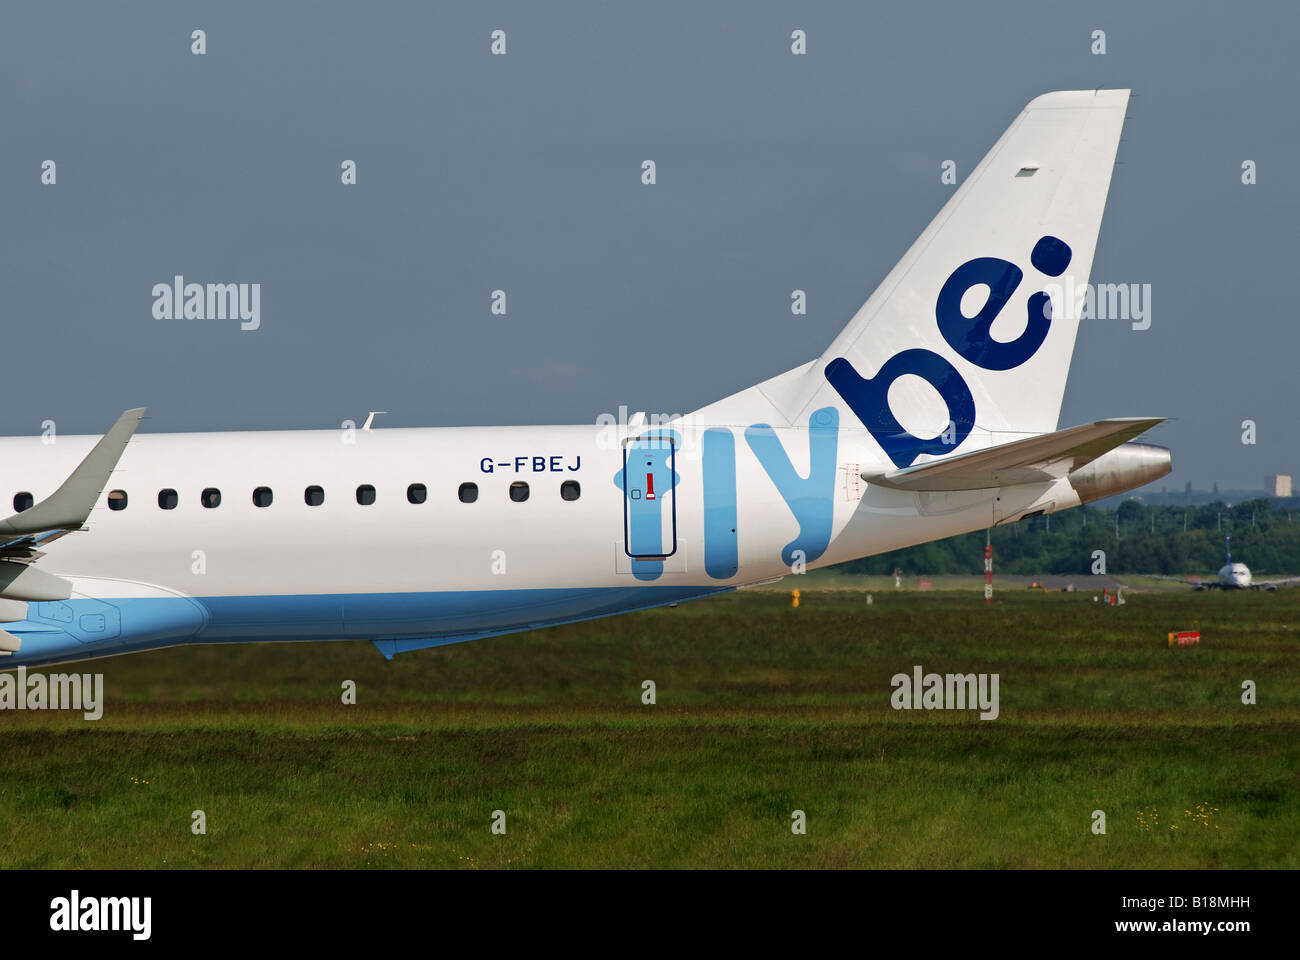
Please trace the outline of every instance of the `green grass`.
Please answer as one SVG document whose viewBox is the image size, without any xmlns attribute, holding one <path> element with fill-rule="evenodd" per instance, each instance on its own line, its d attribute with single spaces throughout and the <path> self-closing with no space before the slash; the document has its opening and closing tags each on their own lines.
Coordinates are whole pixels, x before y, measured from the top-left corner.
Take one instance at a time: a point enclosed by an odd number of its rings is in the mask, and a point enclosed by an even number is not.
<svg viewBox="0 0 1300 960">
<path fill-rule="evenodd" d="M 968 591 L 877 591 L 869 607 L 862 589 L 822 589 L 803 583 L 797 611 L 785 590 L 750 591 L 624 617 L 402 655 L 388 663 L 367 643 L 182 648 L 67 667 L 105 673 L 107 704 L 98 723 L 64 713 L 0 713 L 0 867 L 20 867 L 1297 867 L 1300 857 L 1300 591 L 1250 595 L 1175 593 L 1131 594 L 1125 607 L 1103 609 L 1088 593 L 1004 591 L 991 609 Z M 1000 675 L 1001 716 L 984 722 L 973 712 L 892 710 L 890 677 L 917 664 L 936 672 L 995 672 Z M 1167 630 L 1200 627 L 1201 647 L 1169 651 Z M 1241 682 L 1258 683 L 1258 705 L 1241 704 Z M 641 705 L 642 680 L 657 683 L 657 705 Z M 339 702 L 344 680 L 357 683 L 358 705 Z M 792 835 L 790 814 L 807 813 L 808 835 Z M 206 837 L 189 831 L 195 809 L 207 813 Z M 1107 812 L 1107 835 L 1089 831 L 1096 808 Z M 506 811 L 507 835 L 490 833 L 491 814 Z"/>
</svg>

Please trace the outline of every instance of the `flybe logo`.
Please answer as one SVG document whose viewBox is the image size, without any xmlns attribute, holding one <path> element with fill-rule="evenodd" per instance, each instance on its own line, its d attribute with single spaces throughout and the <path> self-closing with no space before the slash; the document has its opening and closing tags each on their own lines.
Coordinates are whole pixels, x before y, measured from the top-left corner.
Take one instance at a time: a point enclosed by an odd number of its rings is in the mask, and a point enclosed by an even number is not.
<svg viewBox="0 0 1300 960">
<path fill-rule="evenodd" d="M 840 356 L 827 364 L 824 376 L 898 468 L 909 466 L 922 454 L 947 454 L 964 441 L 976 423 L 975 401 L 968 385 L 953 363 L 933 351 L 918 348 L 905 350 L 888 359 L 871 379 L 862 377 L 848 360 Z M 938 329 L 949 346 L 970 363 L 988 371 L 1006 371 L 1022 365 L 1041 348 L 1053 321 L 1050 296 L 1041 290 L 1029 297 L 1025 331 L 1014 341 L 1000 342 L 990 337 L 991 326 L 1023 280 L 1023 271 L 1013 263 L 999 258 L 979 257 L 961 264 L 947 279 L 938 293 L 935 310 Z M 944 400 L 949 414 L 949 427 L 937 437 L 915 437 L 902 426 L 889 406 L 888 393 L 895 380 L 904 375 L 918 376 L 930 383 Z M 1056 237 L 1042 236 L 1029 254 L 1032 267 L 1046 276 L 1060 277 L 1072 259 L 1071 247 Z M 990 294 L 981 309 L 972 318 L 964 315 L 960 306 L 965 292 L 978 285 L 987 285 Z"/>
<path fill-rule="evenodd" d="M 790 511 L 799 528 L 796 536 L 780 550 L 783 563 L 793 567 L 818 560 L 829 546 L 832 530 L 839 422 L 837 408 L 830 406 L 813 411 L 808 422 L 808 475 L 798 473 L 776 430 L 768 424 L 754 424 L 743 430 L 744 439 Z M 650 433 L 628 441 L 624 448 L 624 467 L 612 479 L 624 493 L 624 546 L 633 576 L 644 581 L 657 580 L 664 572 L 663 558 L 677 552 L 675 491 L 681 476 L 675 471 L 676 453 L 682 438 L 677 432 L 669 430 Z M 730 579 L 739 571 L 736 439 L 730 427 L 709 427 L 701 436 L 701 475 L 703 502 L 703 561 L 709 578 Z"/>
<path fill-rule="evenodd" d="M 838 357 L 827 364 L 824 376 L 898 467 L 910 466 L 921 454 L 949 453 L 969 435 L 976 421 L 975 400 L 967 383 L 953 363 L 934 351 L 918 348 L 901 351 L 886 361 L 872 378 L 863 378 L 846 358 Z M 1026 328 L 1016 340 L 1003 342 L 992 339 L 990 329 L 1025 277 L 1014 262 L 982 256 L 963 263 L 953 271 L 939 290 L 935 310 L 938 328 L 945 341 L 961 357 L 985 371 L 1009 371 L 1026 362 L 1043 346 L 1052 322 L 1051 297 L 1042 289 L 1028 297 Z M 839 422 L 838 409 L 828 405 L 811 412 L 806 433 L 808 448 L 808 474 L 798 473 L 776 429 L 765 423 L 752 424 L 743 430 L 743 439 L 797 522 L 798 534 L 781 549 L 781 560 L 792 568 L 820 559 L 832 536 Z M 653 581 L 664 575 L 664 560 L 677 552 L 676 510 L 677 452 L 683 439 L 675 431 L 651 431 L 625 443 L 623 468 L 612 479 L 624 493 L 624 545 L 631 572 L 638 580 Z M 724 581 L 738 573 L 737 441 L 730 426 L 705 429 L 701 437 L 701 480 L 703 499 L 703 562 L 708 577 Z M 934 387 L 947 405 L 950 427 L 934 439 L 913 436 L 902 426 L 890 408 L 888 394 L 893 382 L 905 374 L 920 376 Z M 1029 261 L 1043 275 L 1059 277 L 1071 262 L 1071 248 L 1056 237 L 1044 236 L 1033 247 Z M 962 299 L 968 290 L 980 285 L 988 287 L 987 300 L 973 317 L 962 314 Z"/>
</svg>

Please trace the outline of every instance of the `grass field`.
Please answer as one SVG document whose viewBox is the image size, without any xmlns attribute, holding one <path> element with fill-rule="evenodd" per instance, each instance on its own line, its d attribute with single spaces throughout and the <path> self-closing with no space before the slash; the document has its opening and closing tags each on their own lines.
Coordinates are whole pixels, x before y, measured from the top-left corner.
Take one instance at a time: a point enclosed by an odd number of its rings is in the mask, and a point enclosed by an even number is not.
<svg viewBox="0 0 1300 960">
<path fill-rule="evenodd" d="M 402 655 L 388 663 L 366 643 L 181 648 L 63 668 L 105 673 L 106 707 L 98 723 L 67 713 L 0 713 L 0 867 L 26 867 L 1091 867 L 1296 867 L 1300 860 L 1300 590 L 1250 595 L 1135 593 L 1122 608 L 1102 608 L 1088 592 L 1003 591 L 991 609 L 969 591 L 875 591 L 872 606 L 853 584 L 787 580 L 782 589 L 754 590 L 628 616 Z M 999 673 L 1000 717 L 982 722 L 974 712 L 892 710 L 890 677 L 918 665 L 935 672 Z M 1164 634 L 1196 625 L 1203 645 L 1171 652 Z M 806 811 L 807 835 L 791 833 L 791 811 Z M 1258 704 L 1241 704 L 1243 680 L 1258 684 Z M 491 833 L 492 811 L 506 811 L 506 835 Z M 191 834 L 194 810 L 205 811 L 207 835 Z M 657 684 L 657 704 L 641 704 L 644 680 Z M 1108 816 L 1104 837 L 1089 830 L 1098 808 Z M 357 683 L 357 705 L 340 702 L 346 680 Z M 790 585 L 801 585 L 801 606 L 790 608 Z"/>
</svg>

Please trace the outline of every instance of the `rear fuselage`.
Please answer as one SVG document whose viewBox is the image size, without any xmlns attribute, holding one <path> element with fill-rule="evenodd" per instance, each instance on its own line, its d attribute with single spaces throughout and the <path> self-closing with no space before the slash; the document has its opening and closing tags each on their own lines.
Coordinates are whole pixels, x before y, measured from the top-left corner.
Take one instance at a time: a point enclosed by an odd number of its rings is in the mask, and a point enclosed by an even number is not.
<svg viewBox="0 0 1300 960">
<path fill-rule="evenodd" d="M 86 526 L 50 544 L 39 568 L 74 583 L 71 599 L 28 603 L 25 620 L 0 625 L 23 641 L 4 667 L 93 657 L 178 643 L 355 638 L 371 639 L 386 653 L 611 614 L 676 601 L 986 526 L 1052 499 L 1056 509 L 1071 505 L 1068 486 L 1049 497 L 1045 486 L 944 494 L 915 494 L 865 485 L 859 474 L 883 467 L 863 430 L 843 429 L 833 409 L 804 429 L 675 424 L 631 433 L 616 427 L 509 427 L 136 435 Z M 0 439 L 0 496 L 41 500 L 53 492 L 96 442 L 94 437 Z"/>
</svg>

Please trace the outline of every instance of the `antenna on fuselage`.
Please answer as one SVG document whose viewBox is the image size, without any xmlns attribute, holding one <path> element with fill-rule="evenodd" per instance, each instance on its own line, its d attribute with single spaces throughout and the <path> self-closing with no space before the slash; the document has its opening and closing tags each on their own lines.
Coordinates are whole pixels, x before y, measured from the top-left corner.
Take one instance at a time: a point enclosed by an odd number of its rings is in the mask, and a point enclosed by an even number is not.
<svg viewBox="0 0 1300 960">
<path fill-rule="evenodd" d="M 378 415 L 387 413 L 387 411 L 370 411 L 363 425 L 362 430 L 366 431 L 370 431 L 375 417 Z"/>
</svg>

